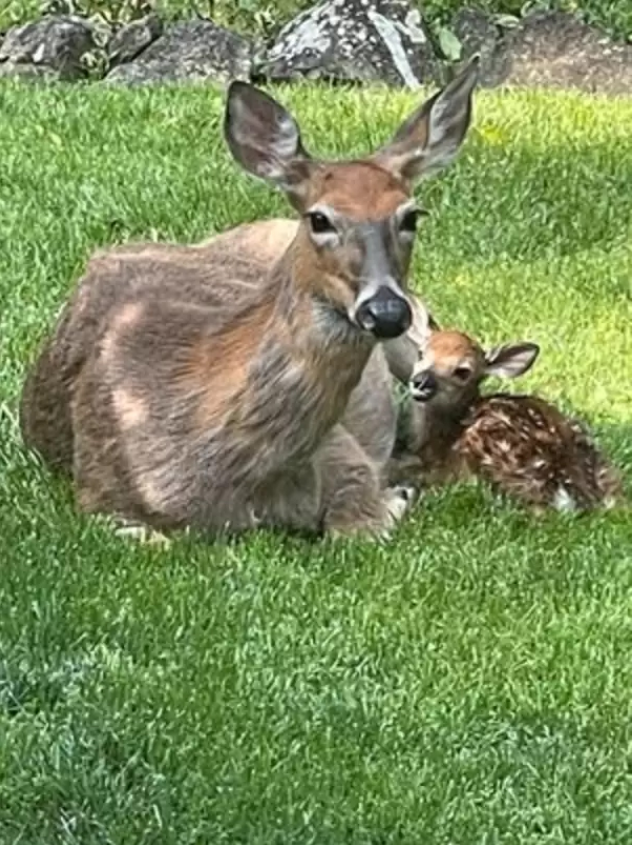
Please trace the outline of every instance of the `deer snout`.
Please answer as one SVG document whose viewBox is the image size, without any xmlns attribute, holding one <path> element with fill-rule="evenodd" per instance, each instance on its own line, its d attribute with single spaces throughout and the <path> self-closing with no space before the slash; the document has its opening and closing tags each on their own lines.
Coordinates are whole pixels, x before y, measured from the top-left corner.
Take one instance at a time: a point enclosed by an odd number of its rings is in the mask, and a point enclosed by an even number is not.
<svg viewBox="0 0 632 845">
<path fill-rule="evenodd" d="M 430 370 L 425 370 L 414 375 L 410 382 L 410 388 L 413 398 L 417 401 L 424 402 L 429 400 L 437 393 L 438 383 L 436 377 Z"/>
<path fill-rule="evenodd" d="M 386 339 L 398 337 L 409 328 L 412 322 L 412 313 L 410 305 L 404 297 L 394 292 L 390 287 L 380 286 L 370 298 L 364 300 L 358 307 L 355 313 L 355 319 L 360 328 L 371 333 L 378 339 Z"/>
</svg>

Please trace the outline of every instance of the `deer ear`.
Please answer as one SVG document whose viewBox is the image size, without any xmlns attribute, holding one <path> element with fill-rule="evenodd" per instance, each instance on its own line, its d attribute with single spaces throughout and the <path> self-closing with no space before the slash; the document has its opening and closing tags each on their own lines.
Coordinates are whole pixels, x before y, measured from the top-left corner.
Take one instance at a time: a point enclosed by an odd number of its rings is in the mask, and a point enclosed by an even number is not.
<svg viewBox="0 0 632 845">
<path fill-rule="evenodd" d="M 498 346 L 486 353 L 485 359 L 486 363 L 485 376 L 494 376 L 512 378 L 522 375 L 530 369 L 538 356 L 540 350 L 536 344 L 529 342 Z"/>
<path fill-rule="evenodd" d="M 409 294 L 408 297 L 413 317 L 411 325 L 407 333 L 418 349 L 422 348 L 426 343 L 432 331 L 436 331 L 440 328 L 422 301 L 416 296 Z"/>
<path fill-rule="evenodd" d="M 301 194 L 301 185 L 307 179 L 310 157 L 303 147 L 299 128 L 293 117 L 274 99 L 250 84 L 240 81 L 232 81 L 228 88 L 224 120 L 224 134 L 232 155 L 245 170 L 262 179 L 272 182 L 287 192 L 292 200 Z"/>
<path fill-rule="evenodd" d="M 475 55 L 460 73 L 446 86 L 428 100 L 404 122 L 388 145 L 378 152 L 374 158 L 383 167 L 405 181 L 411 182 L 419 178 L 431 176 L 448 166 L 454 160 L 465 137 L 471 121 L 472 105 L 472 93 L 479 76 L 479 58 Z"/>
</svg>

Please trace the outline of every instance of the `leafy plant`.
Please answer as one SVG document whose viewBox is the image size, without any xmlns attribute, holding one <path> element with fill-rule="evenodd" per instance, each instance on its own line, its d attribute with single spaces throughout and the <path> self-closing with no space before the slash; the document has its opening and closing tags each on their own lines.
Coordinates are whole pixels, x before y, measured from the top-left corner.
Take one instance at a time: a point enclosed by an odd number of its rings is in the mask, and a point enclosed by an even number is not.
<svg viewBox="0 0 632 845">
<path fill-rule="evenodd" d="M 437 36 L 440 48 L 445 58 L 452 62 L 457 62 L 461 58 L 462 48 L 462 43 L 451 29 L 446 26 L 440 26 L 437 31 Z"/>
<path fill-rule="evenodd" d="M 154 9 L 154 4 L 148 0 L 47 0 L 42 5 L 42 11 L 46 14 L 73 14 L 99 20 L 111 26 L 121 25 L 142 17 Z"/>
</svg>

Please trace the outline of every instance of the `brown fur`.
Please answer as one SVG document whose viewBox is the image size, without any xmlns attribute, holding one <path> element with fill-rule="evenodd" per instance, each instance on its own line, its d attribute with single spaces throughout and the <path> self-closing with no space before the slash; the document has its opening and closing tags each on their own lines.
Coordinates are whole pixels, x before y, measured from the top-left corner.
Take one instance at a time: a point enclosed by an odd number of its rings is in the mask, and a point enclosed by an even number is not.
<svg viewBox="0 0 632 845">
<path fill-rule="evenodd" d="M 75 293 L 66 305 L 51 336 L 44 344 L 36 365 L 29 374 L 22 394 L 20 419 L 25 441 L 39 451 L 51 466 L 71 473 L 73 448 L 73 429 L 69 418 L 70 400 L 76 379 L 93 347 L 100 320 L 106 321 L 112 304 L 124 288 L 135 291 L 141 297 L 150 284 L 141 274 L 146 266 L 157 268 L 163 276 L 173 267 L 179 272 L 186 268 L 187 276 L 175 275 L 173 289 L 189 301 L 202 301 L 212 305 L 218 301 L 226 302 L 237 293 L 258 289 L 262 282 L 262 273 L 268 272 L 296 236 L 299 222 L 288 219 L 273 219 L 239 226 L 202 243 L 185 247 L 174 244 L 135 244 L 112 248 L 108 253 L 98 252 L 91 261 Z M 389 365 L 401 382 L 409 379 L 416 357 L 415 345 L 406 336 L 375 347 L 357 388 L 352 393 L 344 423 L 382 469 L 385 465 L 394 443 L 396 410 L 392 397 Z M 226 255 L 238 256 L 242 278 L 233 286 L 216 285 L 213 272 L 201 273 L 201 267 L 226 266 Z M 228 390 L 233 381 L 229 361 L 221 352 L 215 357 L 222 362 L 222 390 Z M 120 273 L 122 260 L 126 274 Z"/>
<path fill-rule="evenodd" d="M 554 406 L 540 397 L 499 393 L 480 395 L 480 384 L 487 374 L 488 360 L 482 348 L 464 333 L 446 330 L 433 332 L 424 347 L 416 372 L 431 372 L 437 379 L 437 393 L 425 403 L 413 403 L 404 449 L 394 459 L 390 468 L 390 480 L 439 484 L 469 477 L 478 478 L 536 510 L 552 507 L 562 510 L 587 510 L 602 506 L 609 507 L 623 501 L 622 481 L 618 472 L 598 449 L 584 425 L 565 416 Z M 454 372 L 460 366 L 471 368 L 471 377 L 464 383 L 455 381 Z"/>
<path fill-rule="evenodd" d="M 376 221 L 388 217 L 410 196 L 399 179 L 373 161 L 359 161 L 342 164 L 330 164 L 318 169 L 311 183 L 307 205 L 312 205 L 317 201 L 333 207 L 351 219 Z"/>
<path fill-rule="evenodd" d="M 497 394 L 480 398 L 472 407 L 465 421 L 465 429 L 458 441 L 457 452 L 467 470 L 498 488 L 538 509 L 547 508 L 587 510 L 603 506 L 610 507 L 623 500 L 621 476 L 597 447 L 583 424 L 564 416 L 551 404 L 538 397 L 532 396 Z"/>
<path fill-rule="evenodd" d="M 305 222 L 276 221 L 245 226 L 195 246 L 136 244 L 95 254 L 24 386 L 20 414 L 24 439 L 52 465 L 72 474 L 80 507 L 87 512 L 101 512 L 162 529 L 191 526 L 206 530 L 242 530 L 263 524 L 337 533 L 384 533 L 403 512 L 401 493 L 384 488 L 379 464 L 370 453 L 374 448 L 384 463 L 395 433 L 391 416 L 376 436 L 354 437 L 353 426 L 345 427 L 345 411 L 376 348 L 375 338 L 353 324 L 351 311 L 363 281 L 356 277 L 370 265 L 358 263 L 348 243 L 334 252 L 315 248 Z M 294 204 L 304 208 L 305 199 L 336 205 L 335 213 L 355 216 L 352 226 L 390 214 L 408 193 L 384 157 L 380 163 L 319 164 L 309 168 L 287 164 Z M 234 132 L 231 149 L 248 170 L 269 172 L 266 156 L 288 149 L 276 136 L 292 125 L 274 115 L 252 141 L 244 128 Z M 268 120 L 264 95 L 243 86 L 235 96 L 245 98 L 246 121 Z M 462 136 L 463 107 L 448 114 Z M 465 87 L 448 89 L 469 102 L 472 78 Z M 406 278 L 406 257 L 390 271 Z M 452 123 L 443 133 L 453 158 Z M 426 156 L 445 156 L 441 143 Z M 377 371 L 384 375 L 384 358 L 379 359 Z M 354 407 L 366 409 L 364 397 Z"/>
</svg>

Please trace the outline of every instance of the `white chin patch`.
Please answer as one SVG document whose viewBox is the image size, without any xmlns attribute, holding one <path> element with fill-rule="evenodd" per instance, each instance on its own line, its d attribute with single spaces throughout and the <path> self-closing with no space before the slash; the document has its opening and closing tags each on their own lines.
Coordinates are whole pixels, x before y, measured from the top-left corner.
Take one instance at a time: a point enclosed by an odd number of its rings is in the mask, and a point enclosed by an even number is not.
<svg viewBox="0 0 632 845">
<path fill-rule="evenodd" d="M 427 402 L 432 398 L 432 394 L 426 391 L 411 387 L 410 392 L 413 399 L 418 402 Z"/>
</svg>

